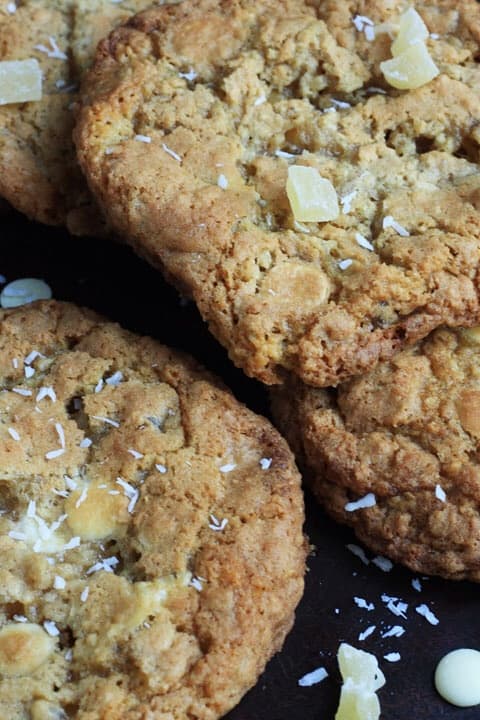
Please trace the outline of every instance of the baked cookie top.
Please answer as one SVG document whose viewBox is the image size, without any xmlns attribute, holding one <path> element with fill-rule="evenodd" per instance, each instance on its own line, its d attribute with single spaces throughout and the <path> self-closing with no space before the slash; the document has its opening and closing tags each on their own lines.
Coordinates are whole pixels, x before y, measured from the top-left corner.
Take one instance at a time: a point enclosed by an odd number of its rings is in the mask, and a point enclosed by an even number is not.
<svg viewBox="0 0 480 720">
<path fill-rule="evenodd" d="M 153 3 L 148 0 L 126 0 L 118 4 L 109 0 L 55 0 L 51 1 L 31 0 L 18 1 L 0 4 L 0 61 L 38 59 L 43 76 L 43 90 L 41 101 L 0 106 L 0 194 L 15 207 L 33 219 L 49 224 L 66 225 L 76 234 L 104 234 L 104 223 L 92 199 L 76 161 L 72 140 L 73 110 L 80 79 L 86 67 L 90 64 L 97 42 L 117 24 Z"/>
<path fill-rule="evenodd" d="M 480 110 L 478 54 L 480 7 L 472 0 L 416 3 L 433 37 L 426 42 L 441 75 L 415 91 L 398 91 L 386 83 L 378 65 L 390 56 L 391 30 L 408 4 L 397 2 L 309 2 L 302 0 L 187 0 L 179 5 L 146 11 L 113 33 L 99 48 L 94 69 L 86 79 L 76 138 L 80 160 L 94 193 L 113 224 L 138 250 L 195 300 L 212 331 L 227 348 L 234 363 L 266 383 L 280 383 L 289 370 L 311 385 L 326 386 L 363 371 L 443 323 L 459 326 L 478 319 L 479 210 L 478 119 Z M 295 223 L 286 192 L 287 171 L 292 164 L 313 167 L 333 184 L 343 210 L 335 221 L 320 223 Z M 357 28 L 363 15 L 377 28 L 373 41 Z"/>
<path fill-rule="evenodd" d="M 426 339 L 378 366 L 365 376 L 351 380 L 330 391 L 309 388 L 297 382 L 275 391 L 273 398 L 274 415 L 305 467 L 313 490 L 327 510 L 339 521 L 352 526 L 361 540 L 375 551 L 407 565 L 416 572 L 437 574 L 447 578 L 480 581 L 480 328 L 468 330 L 438 329 Z"/>
<path fill-rule="evenodd" d="M 0 575 L 2 591 L 0 606 L 0 717 L 10 719 L 139 720 L 143 718 L 217 718 L 233 706 L 256 679 L 270 656 L 281 647 L 303 588 L 305 545 L 302 533 L 303 505 L 298 472 L 286 443 L 266 420 L 253 414 L 192 361 L 147 338 L 137 337 L 89 312 L 67 304 L 44 302 L 0 313 L 0 488 Z"/>
</svg>

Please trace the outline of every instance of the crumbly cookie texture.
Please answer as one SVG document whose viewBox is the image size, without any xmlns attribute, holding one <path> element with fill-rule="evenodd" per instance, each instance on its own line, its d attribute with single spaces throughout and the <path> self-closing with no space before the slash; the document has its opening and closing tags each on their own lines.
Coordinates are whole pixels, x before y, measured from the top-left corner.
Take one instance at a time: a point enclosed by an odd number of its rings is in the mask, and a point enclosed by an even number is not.
<svg viewBox="0 0 480 720">
<path fill-rule="evenodd" d="M 327 391 L 307 387 L 297 382 L 274 392 L 273 399 L 274 415 L 307 471 L 312 488 L 329 513 L 341 522 L 352 526 L 360 539 L 376 552 L 386 555 L 418 572 L 440 575 L 447 578 L 480 581 L 480 524 L 479 501 L 480 463 L 480 373 L 478 361 L 480 330 L 457 330 L 439 329 L 422 342 L 402 352 L 390 361 L 380 364 L 370 373 L 340 385 L 337 390 Z M 363 508 L 354 509 L 368 494 L 373 494 Z"/>
<path fill-rule="evenodd" d="M 43 93 L 41 101 L 0 106 L 0 194 L 19 210 L 35 220 L 52 225 L 66 225 L 73 233 L 81 235 L 103 235 L 106 231 L 105 223 L 91 196 L 78 166 L 72 141 L 73 111 L 82 74 L 91 61 L 97 42 L 117 24 L 152 4 L 147 0 L 126 0 L 120 4 L 105 0 L 55 0 L 51 2 L 36 0 L 19 0 L 15 3 L 2 3 L 0 7 L 0 61 L 36 58 L 40 64 L 43 75 Z"/>
<path fill-rule="evenodd" d="M 44 302 L 0 313 L 0 586 L 0 717 L 12 720 L 48 720 L 73 717 L 77 720 L 214 719 L 228 711 L 254 683 L 270 656 L 281 647 L 303 589 L 305 542 L 302 534 L 303 504 L 298 472 L 286 443 L 266 420 L 251 413 L 192 361 L 146 338 L 139 338 L 89 312 L 62 303 Z"/>
<path fill-rule="evenodd" d="M 478 131 L 480 75 L 478 64 L 480 7 L 474 1 L 419 3 L 415 6 L 436 38 L 426 42 L 441 75 L 416 91 L 400 92 L 386 83 L 378 65 L 390 56 L 391 30 L 407 5 L 396 2 L 307 2 L 303 0 L 186 1 L 177 6 L 158 8 L 138 16 L 100 45 L 94 68 L 86 80 L 76 139 L 81 162 L 96 196 L 113 224 L 137 249 L 196 301 L 211 330 L 228 349 L 234 362 L 265 383 L 280 383 L 288 370 L 315 386 L 327 386 L 364 371 L 441 324 L 466 325 L 478 319 L 479 213 Z M 330 223 L 295 223 L 286 192 L 288 166 L 294 164 L 311 166 L 334 185 L 344 212 Z M 357 28 L 359 16 L 367 16 L 377 30 L 373 41 Z"/>
</svg>

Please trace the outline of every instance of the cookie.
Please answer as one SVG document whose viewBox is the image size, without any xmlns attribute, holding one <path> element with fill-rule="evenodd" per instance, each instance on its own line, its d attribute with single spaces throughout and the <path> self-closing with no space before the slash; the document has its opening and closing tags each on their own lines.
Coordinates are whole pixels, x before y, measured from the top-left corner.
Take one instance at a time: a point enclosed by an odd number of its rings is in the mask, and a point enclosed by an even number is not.
<svg viewBox="0 0 480 720">
<path fill-rule="evenodd" d="M 157 8 L 140 15 L 116 31 L 99 48 L 95 65 L 84 85 L 83 104 L 75 134 L 80 161 L 94 193 L 112 223 L 136 249 L 197 303 L 204 319 L 238 366 L 265 383 L 281 383 L 289 372 L 316 386 L 328 386 L 367 370 L 440 325 L 467 325 L 478 320 L 479 212 L 478 118 L 480 113 L 478 60 L 480 7 L 474 2 L 420 2 L 416 7 L 436 36 L 426 44 L 442 74 L 416 91 L 399 92 L 385 82 L 378 65 L 390 56 L 391 37 L 386 33 L 400 17 L 404 4 L 388 2 L 227 1 L 187 0 L 178 6 Z M 314 168 L 333 185 L 343 210 L 335 221 L 296 223 L 286 193 L 287 174 L 292 164 Z M 375 38 L 369 41 L 353 22 L 360 13 L 378 28 Z"/>
<path fill-rule="evenodd" d="M 126 720 L 196 717 L 211 720 L 227 712 L 256 680 L 270 656 L 282 646 L 303 588 L 305 542 L 302 534 L 303 504 L 298 472 L 286 443 L 268 422 L 242 406 L 221 385 L 189 359 L 147 338 L 137 337 L 91 313 L 67 304 L 43 302 L 0 313 L 1 428 L 0 602 L 0 716 L 9 720 L 59 718 Z"/>
<path fill-rule="evenodd" d="M 359 538 L 374 551 L 406 565 L 416 572 L 440 575 L 447 578 L 480 581 L 480 377 L 479 372 L 480 328 L 468 330 L 437 329 L 432 335 L 361 377 L 349 381 L 330 391 L 309 388 L 298 382 L 275 391 L 273 405 L 275 418 L 305 466 L 314 492 L 328 512 L 337 520 L 353 527 Z"/>
<path fill-rule="evenodd" d="M 53 225 L 67 225 L 73 233 L 81 235 L 102 235 L 106 232 L 105 223 L 92 199 L 76 161 L 71 135 L 73 124 L 73 110 L 81 76 L 91 60 L 98 40 L 117 24 L 136 12 L 151 5 L 148 0 L 129 0 L 120 4 L 105 0 L 57 0 L 50 2 L 35 0 L 25 0 L 14 3 L 3 3 L 0 7 L 0 61 L 37 58 L 43 74 L 43 88 L 41 101 L 0 106 L 0 194 L 16 208 L 34 220 Z"/>
</svg>

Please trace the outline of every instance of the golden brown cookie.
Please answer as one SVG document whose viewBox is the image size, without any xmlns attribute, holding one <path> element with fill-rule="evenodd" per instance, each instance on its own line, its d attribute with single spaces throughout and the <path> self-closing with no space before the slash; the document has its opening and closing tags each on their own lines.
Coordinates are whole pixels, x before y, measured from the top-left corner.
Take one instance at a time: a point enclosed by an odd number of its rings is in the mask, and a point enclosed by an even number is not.
<svg viewBox="0 0 480 720">
<path fill-rule="evenodd" d="M 125 0 L 121 4 L 107 0 L 55 0 L 51 2 L 36 0 L 18 0 L 0 5 L 0 61 L 37 58 L 43 74 L 43 92 L 41 101 L 0 106 L 0 194 L 16 208 L 35 220 L 52 225 L 67 225 L 74 234 L 98 235 L 105 233 L 105 223 L 93 201 L 76 162 L 71 136 L 73 123 L 73 110 L 81 76 L 90 62 L 98 41 L 111 30 L 114 25 L 152 4 L 150 0 Z"/>
<path fill-rule="evenodd" d="M 305 545 L 302 533 L 303 503 L 298 474 L 286 443 L 266 420 L 253 414 L 192 361 L 150 339 L 137 337 L 85 310 L 66 304 L 44 302 L 0 313 L 0 419 L 0 551 L 0 717 L 10 720 L 64 718 L 80 720 L 214 719 L 228 711 L 255 682 L 270 656 L 282 646 L 303 588 Z"/>
<path fill-rule="evenodd" d="M 101 44 L 94 68 L 86 80 L 76 137 L 80 160 L 95 194 L 114 226 L 146 257 L 195 300 L 215 336 L 228 348 L 232 360 L 249 374 L 269 383 L 280 383 L 288 370 L 312 385 L 326 386 L 363 371 L 442 324 L 466 325 L 479 319 L 478 271 L 479 267 L 480 179 L 478 157 L 480 98 L 479 51 L 480 7 L 472 0 L 417 3 L 417 8 L 434 34 L 426 43 L 442 74 L 415 91 L 397 91 L 385 82 L 378 66 L 390 56 L 390 31 L 406 6 L 398 2 L 308 2 L 304 0 L 187 0 L 178 6 L 157 8 L 136 17 Z M 292 164 L 314 167 L 335 186 L 342 210 L 335 221 L 320 223 L 295 223 L 286 193 L 287 171 Z M 378 30 L 372 40 L 356 27 L 362 15 Z"/>
<path fill-rule="evenodd" d="M 400 353 L 390 361 L 379 364 L 373 371 L 329 391 L 309 388 L 298 382 L 286 386 L 273 394 L 274 415 L 307 471 L 313 491 L 330 514 L 339 521 L 352 526 L 360 539 L 375 551 L 407 565 L 416 572 L 437 574 L 447 578 L 480 581 L 480 374 L 479 370 L 480 328 L 468 330 L 439 329 L 422 342 Z"/>
</svg>

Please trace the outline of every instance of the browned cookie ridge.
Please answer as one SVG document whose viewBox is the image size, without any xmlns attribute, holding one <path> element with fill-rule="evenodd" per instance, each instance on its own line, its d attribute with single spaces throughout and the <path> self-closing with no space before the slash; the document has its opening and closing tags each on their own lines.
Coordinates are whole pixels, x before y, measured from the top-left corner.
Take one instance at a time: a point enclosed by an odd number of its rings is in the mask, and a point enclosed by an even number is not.
<svg viewBox="0 0 480 720">
<path fill-rule="evenodd" d="M 336 390 L 327 391 L 307 387 L 298 382 L 285 386 L 273 394 L 273 409 L 278 423 L 305 467 L 313 490 L 326 509 L 337 520 L 352 526 L 360 539 L 370 548 L 421 573 L 437 574 L 447 578 L 480 581 L 480 392 L 479 351 L 480 328 L 468 330 L 439 329 L 426 339 L 376 367 L 372 372 L 340 385 Z"/>
<path fill-rule="evenodd" d="M 187 720 L 214 720 L 229 710 L 254 683 L 271 655 L 282 646 L 303 588 L 305 542 L 302 534 L 303 504 L 298 472 L 286 443 L 268 422 L 252 413 L 191 360 L 147 338 L 139 338 L 89 312 L 64 303 L 44 302 L 0 313 L 0 576 L 2 591 L 0 606 L 0 717 L 10 720 L 61 718 L 80 720 Z"/>
<path fill-rule="evenodd" d="M 326 386 L 364 371 L 441 324 L 466 325 L 478 320 L 479 212 L 478 118 L 480 114 L 479 34 L 480 7 L 472 0 L 416 3 L 432 35 L 426 43 L 441 75 L 415 91 L 396 91 L 385 82 L 378 65 L 390 56 L 390 31 L 407 5 L 399 2 L 307 2 L 303 0 L 187 0 L 178 6 L 158 8 L 139 15 L 104 41 L 85 85 L 76 139 L 80 160 L 94 193 L 113 224 L 138 250 L 195 300 L 215 336 L 228 348 L 231 358 L 249 374 L 269 383 L 282 382 L 288 370 L 312 385 Z M 343 210 L 335 222 L 295 223 L 285 191 L 288 167 L 293 164 L 312 166 L 333 183 Z M 373 41 L 353 23 L 357 15 L 367 16 L 377 30 Z"/>
<path fill-rule="evenodd" d="M 0 5 L 0 61 L 38 59 L 43 75 L 43 93 L 40 101 L 0 106 L 0 194 L 16 208 L 34 220 L 53 225 L 65 225 L 75 234 L 101 235 L 106 232 L 105 223 L 89 192 L 77 163 L 72 141 L 73 113 L 80 78 L 91 61 L 97 42 L 117 24 L 139 11 L 153 4 L 150 0 L 124 0 L 121 4 L 106 0 L 18 0 Z"/>
</svg>

